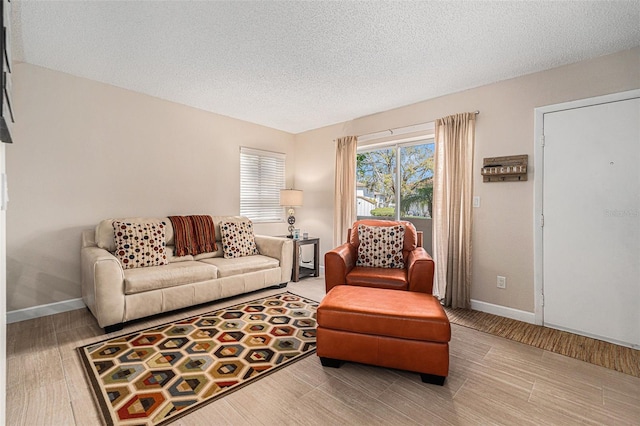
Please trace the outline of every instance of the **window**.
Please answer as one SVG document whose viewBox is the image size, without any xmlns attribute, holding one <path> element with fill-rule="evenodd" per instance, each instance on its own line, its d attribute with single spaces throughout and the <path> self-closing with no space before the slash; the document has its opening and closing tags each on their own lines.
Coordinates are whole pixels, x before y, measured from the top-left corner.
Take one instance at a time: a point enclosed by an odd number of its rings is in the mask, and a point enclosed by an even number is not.
<svg viewBox="0 0 640 426">
<path fill-rule="evenodd" d="M 358 219 L 369 217 L 378 217 L 399 220 L 430 219 L 432 208 L 433 183 L 434 144 L 432 139 L 424 139 L 407 143 L 387 145 L 382 147 L 370 148 L 365 147 L 358 150 L 357 161 L 357 179 L 356 190 Z"/>
<path fill-rule="evenodd" d="M 259 150 L 241 147 L 240 154 L 240 214 L 247 217 L 255 222 L 283 222 L 283 209 L 279 203 L 280 189 L 285 189 L 285 154 Z"/>
</svg>

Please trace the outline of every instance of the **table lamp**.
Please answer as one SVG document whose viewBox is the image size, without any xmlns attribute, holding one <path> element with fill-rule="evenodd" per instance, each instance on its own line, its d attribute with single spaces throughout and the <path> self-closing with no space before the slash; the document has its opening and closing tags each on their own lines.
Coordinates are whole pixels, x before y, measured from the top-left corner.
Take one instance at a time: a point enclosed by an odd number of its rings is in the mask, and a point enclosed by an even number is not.
<svg viewBox="0 0 640 426">
<path fill-rule="evenodd" d="M 301 207 L 303 204 L 303 190 L 287 189 L 280 189 L 280 206 L 288 207 L 288 217 L 287 221 L 289 225 L 288 228 L 289 234 L 288 238 L 293 238 L 295 220 L 294 216 L 295 212 L 293 207 Z"/>
</svg>

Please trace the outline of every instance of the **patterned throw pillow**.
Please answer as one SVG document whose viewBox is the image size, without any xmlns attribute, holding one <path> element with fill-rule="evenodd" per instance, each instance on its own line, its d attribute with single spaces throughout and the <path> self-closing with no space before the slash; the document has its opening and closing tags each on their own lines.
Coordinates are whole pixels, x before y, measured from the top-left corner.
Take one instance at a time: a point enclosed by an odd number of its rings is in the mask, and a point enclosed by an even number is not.
<svg viewBox="0 0 640 426">
<path fill-rule="evenodd" d="M 253 225 L 251 221 L 243 222 L 220 222 L 221 237 L 223 245 L 223 250 L 224 258 L 234 258 L 259 254 L 254 237 Z"/>
<path fill-rule="evenodd" d="M 165 240 L 166 225 L 164 222 L 156 223 L 130 223 L 114 221 L 113 224 L 116 249 L 114 253 L 121 263 L 124 269 L 129 269 L 141 267 L 167 265 L 168 261 L 166 253 Z"/>
<path fill-rule="evenodd" d="M 404 264 L 402 251 L 404 242 L 405 227 L 401 225 L 376 227 L 374 226 L 358 225 L 358 236 L 360 243 L 358 247 L 358 253 L 356 265 L 363 266 L 385 268 L 396 268 L 400 269 L 404 268 Z"/>
</svg>

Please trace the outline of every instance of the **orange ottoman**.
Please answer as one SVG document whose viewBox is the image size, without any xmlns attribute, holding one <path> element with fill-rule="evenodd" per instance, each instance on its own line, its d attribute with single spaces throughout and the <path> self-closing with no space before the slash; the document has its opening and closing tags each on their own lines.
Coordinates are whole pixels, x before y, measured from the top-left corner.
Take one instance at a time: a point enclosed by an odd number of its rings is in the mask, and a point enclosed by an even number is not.
<svg viewBox="0 0 640 426">
<path fill-rule="evenodd" d="M 448 372 L 449 364 L 448 343 L 451 337 L 450 324 L 445 312 L 436 298 L 429 294 L 417 292 L 343 285 L 339 285 L 331 289 L 321 302 L 317 310 L 317 353 L 324 367 L 339 367 L 342 361 L 350 361 L 391 368 L 413 371 L 420 373 L 423 382 L 443 385 Z"/>
</svg>

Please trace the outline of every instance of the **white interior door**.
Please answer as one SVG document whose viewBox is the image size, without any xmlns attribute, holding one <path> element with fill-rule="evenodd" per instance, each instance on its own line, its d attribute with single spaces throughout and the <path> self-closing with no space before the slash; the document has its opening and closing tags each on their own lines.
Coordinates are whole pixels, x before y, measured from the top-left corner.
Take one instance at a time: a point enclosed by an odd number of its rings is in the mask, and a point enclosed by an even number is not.
<svg viewBox="0 0 640 426">
<path fill-rule="evenodd" d="M 633 347 L 640 347 L 640 99 L 636 98 L 558 111 L 544 114 L 544 137 L 542 207 L 544 222 L 542 230 L 543 319 L 545 325 Z"/>
</svg>

